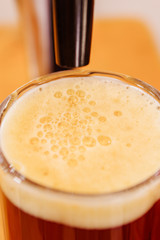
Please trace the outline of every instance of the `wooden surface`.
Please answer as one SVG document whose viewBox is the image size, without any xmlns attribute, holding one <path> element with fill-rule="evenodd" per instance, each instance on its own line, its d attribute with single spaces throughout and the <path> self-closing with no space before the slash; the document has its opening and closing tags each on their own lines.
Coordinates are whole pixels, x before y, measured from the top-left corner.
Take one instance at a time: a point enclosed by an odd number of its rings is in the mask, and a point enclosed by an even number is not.
<svg viewBox="0 0 160 240">
<path fill-rule="evenodd" d="M 158 53 L 152 37 L 147 27 L 140 22 L 135 20 L 125 20 L 121 19 L 119 20 L 97 21 L 94 23 L 92 47 L 91 60 L 89 66 L 86 68 L 108 71 L 112 71 L 124 73 L 138 78 L 151 84 L 157 88 L 160 88 L 160 62 Z M 21 31 L 17 28 L 0 26 L 0 102 L 11 92 L 29 80 L 28 73 L 28 69 L 26 53 L 24 49 L 24 43 Z"/>
<path fill-rule="evenodd" d="M 159 55 L 153 38 L 148 28 L 142 23 L 137 20 L 123 19 L 115 19 L 117 20 L 99 21 L 95 22 L 94 26 L 92 50 L 90 68 L 104 70 L 109 71 L 113 71 L 127 74 L 134 77 L 138 78 L 149 83 L 160 90 L 160 55 Z"/>
<path fill-rule="evenodd" d="M 26 55 L 24 49 L 24 44 L 21 32 L 18 28 L 14 27 L 9 27 L 0 26 L 0 102 L 9 94 L 28 80 L 27 62 Z"/>
<path fill-rule="evenodd" d="M 160 62 L 158 52 L 153 39 L 147 27 L 140 22 L 133 20 L 116 19 L 118 20 L 96 21 L 94 25 L 93 36 L 91 60 L 90 64 L 87 68 L 106 71 L 114 71 L 128 74 L 147 82 L 160 90 Z M 21 32 L 18 28 L 6 26 L 0 26 L 0 102 L 11 92 L 29 80 L 27 59 L 25 51 L 23 38 Z M 1 214 L 0 216 L 0 240 L 4 240 L 2 230 L 2 225 Z"/>
</svg>

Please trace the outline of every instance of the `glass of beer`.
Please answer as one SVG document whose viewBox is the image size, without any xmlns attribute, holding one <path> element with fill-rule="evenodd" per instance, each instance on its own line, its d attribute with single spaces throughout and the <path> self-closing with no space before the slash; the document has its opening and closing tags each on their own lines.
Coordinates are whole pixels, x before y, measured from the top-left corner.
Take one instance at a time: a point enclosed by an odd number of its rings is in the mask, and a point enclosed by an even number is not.
<svg viewBox="0 0 160 240">
<path fill-rule="evenodd" d="M 121 74 L 97 72 L 90 72 L 86 70 L 73 70 L 69 71 L 58 72 L 36 79 L 21 87 L 5 99 L 0 108 L 0 180 L 3 204 L 3 218 L 5 234 L 5 240 L 121 240 L 159 240 L 160 232 L 160 132 L 160 94 L 157 90 L 143 82 Z"/>
</svg>

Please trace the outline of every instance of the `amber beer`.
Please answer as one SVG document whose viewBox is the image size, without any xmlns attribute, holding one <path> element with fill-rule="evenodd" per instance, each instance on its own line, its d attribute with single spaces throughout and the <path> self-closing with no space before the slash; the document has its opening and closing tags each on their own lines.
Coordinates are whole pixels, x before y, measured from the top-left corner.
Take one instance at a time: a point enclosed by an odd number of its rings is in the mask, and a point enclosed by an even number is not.
<svg viewBox="0 0 160 240">
<path fill-rule="evenodd" d="M 124 239 L 144 240 L 148 239 L 159 240 L 160 232 L 159 223 L 160 225 L 159 215 L 160 217 L 160 200 L 145 214 L 137 220 L 127 224 L 112 228 L 100 229 L 93 229 L 77 228 L 45 220 L 35 217 L 24 212 L 15 206 L 4 196 L 6 214 L 8 219 L 9 235 L 9 239 L 13 239 L 17 240 L 24 239 L 22 240 L 35 239 L 39 240 L 42 239 L 58 239 L 62 240 L 66 239 L 73 240 L 89 239 L 102 240 L 119 240 Z"/>
<path fill-rule="evenodd" d="M 62 73 L 58 73 L 33 81 L 19 89 L 6 99 L 1 106 L 1 124 L 0 135 L 1 153 L 0 164 L 1 187 L 3 194 L 5 240 L 23 240 L 27 239 L 46 240 L 104 240 L 159 240 L 160 232 L 159 228 L 160 222 L 160 178 L 159 174 L 160 162 L 160 129 L 159 125 L 160 119 L 160 107 L 159 92 L 142 82 L 123 75 L 108 73 L 90 73 L 86 71 L 67 71 Z"/>
</svg>

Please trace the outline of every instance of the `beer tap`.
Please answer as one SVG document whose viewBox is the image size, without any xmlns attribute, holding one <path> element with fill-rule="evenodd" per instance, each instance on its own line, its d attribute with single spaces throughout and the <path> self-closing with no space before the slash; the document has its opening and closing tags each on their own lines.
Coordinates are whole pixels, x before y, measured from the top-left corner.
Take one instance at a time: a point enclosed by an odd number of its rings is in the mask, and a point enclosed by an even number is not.
<svg viewBox="0 0 160 240">
<path fill-rule="evenodd" d="M 65 68 L 65 69 L 81 67 L 87 65 L 89 62 L 91 45 L 92 27 L 93 18 L 94 0 L 53 0 L 53 26 L 54 44 L 55 64 L 61 67 L 61 70 Z M 55 71 L 60 69 L 55 66 Z"/>
<path fill-rule="evenodd" d="M 61 70 L 75 68 L 87 65 L 89 62 L 91 43 L 92 27 L 93 18 L 94 0 L 26 0 L 18 1 L 19 11 L 21 14 L 21 18 L 24 25 L 23 30 L 27 45 L 29 72 L 30 78 L 32 79 L 41 75 Z"/>
</svg>

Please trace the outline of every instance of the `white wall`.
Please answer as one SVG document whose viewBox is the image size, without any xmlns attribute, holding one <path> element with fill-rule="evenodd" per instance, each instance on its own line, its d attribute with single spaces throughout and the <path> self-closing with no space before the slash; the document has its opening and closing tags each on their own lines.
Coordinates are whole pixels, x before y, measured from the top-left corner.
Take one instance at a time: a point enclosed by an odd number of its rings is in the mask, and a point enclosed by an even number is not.
<svg viewBox="0 0 160 240">
<path fill-rule="evenodd" d="M 155 40 L 159 46 L 159 50 L 160 48 L 160 0 L 95 0 L 95 17 L 126 17 L 135 17 L 140 18 L 145 22 L 146 22 L 148 26 L 152 32 L 154 37 L 155 37 Z M 15 23 L 17 19 L 17 13 L 15 4 L 16 0 L 0 0 L 0 23 Z M 39 0 L 33 0 L 35 1 L 39 2 Z"/>
<path fill-rule="evenodd" d="M 123 15 L 128 16 L 135 16 L 135 15 L 144 17 L 145 19 L 149 19 L 153 22 L 158 22 L 156 21 L 160 19 L 160 0 L 95 0 L 95 13 L 96 17 L 102 17 L 121 16 Z M 16 17 L 16 8 L 15 6 L 16 0 L 0 0 L 0 21 L 7 22 L 13 21 Z M 34 0 L 37 1 L 38 3 L 38 0 Z"/>
<path fill-rule="evenodd" d="M 95 13 L 96 17 L 132 17 L 136 18 L 135 17 L 140 19 L 146 23 L 150 29 L 150 30 L 155 38 L 155 40 L 159 46 L 159 50 L 160 48 L 160 0 L 95 0 Z"/>
<path fill-rule="evenodd" d="M 17 20 L 17 12 L 16 3 L 15 5 L 16 0 L 0 0 L 0 23 L 7 24 L 5 23 L 10 23 L 14 24 Z"/>
<path fill-rule="evenodd" d="M 123 16 L 139 16 L 155 24 L 158 24 L 160 19 L 160 0 L 95 0 L 95 16 L 98 17 L 102 17 Z M 17 0 L 0 0 L 0 22 L 11 22 L 15 20 L 16 18 L 17 13 L 15 4 Z M 38 0 L 34 0 L 37 1 L 38 3 Z"/>
</svg>

